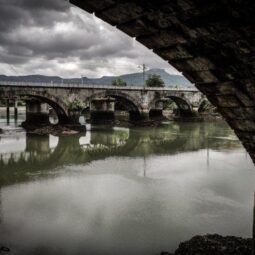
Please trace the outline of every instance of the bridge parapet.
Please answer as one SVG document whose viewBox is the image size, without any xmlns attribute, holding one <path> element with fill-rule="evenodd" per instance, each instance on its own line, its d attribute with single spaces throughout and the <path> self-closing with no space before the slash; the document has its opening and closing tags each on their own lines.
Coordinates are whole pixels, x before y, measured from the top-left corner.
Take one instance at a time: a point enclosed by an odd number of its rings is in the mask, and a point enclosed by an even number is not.
<svg viewBox="0 0 255 255">
<path fill-rule="evenodd" d="M 129 113 L 129 117 L 135 121 L 148 120 L 149 118 L 149 112 L 153 110 L 159 110 L 159 102 L 170 100 L 174 101 L 179 109 L 180 116 L 189 117 L 193 116 L 194 107 L 198 108 L 203 96 L 201 92 L 193 88 L 157 88 L 153 87 L 149 88 L 128 86 L 129 87 L 120 87 L 101 85 L 62 84 L 18 82 L 0 81 L 0 97 L 7 99 L 21 99 L 29 101 L 31 99 L 40 101 L 42 103 L 48 103 L 55 111 L 59 118 L 60 123 L 78 122 L 80 112 L 88 106 L 93 116 L 97 115 L 97 110 L 100 117 L 100 119 L 106 119 L 102 117 L 102 112 L 108 116 L 113 116 L 113 110 L 115 107 L 110 107 L 109 102 L 109 97 L 114 99 L 112 104 L 121 104 Z M 105 100 L 105 103 L 101 101 L 102 109 L 94 109 L 95 104 L 95 99 Z M 106 108 L 110 110 L 105 111 Z"/>
<path fill-rule="evenodd" d="M 15 87 L 25 87 L 46 88 L 68 88 L 73 89 L 71 88 L 88 89 L 101 89 L 108 90 L 106 89 L 117 90 L 121 90 L 126 91 L 124 90 L 152 91 L 174 91 L 181 92 L 179 91 L 186 92 L 196 92 L 200 93 L 195 87 L 193 88 L 182 88 L 184 87 L 176 88 L 170 87 L 170 84 L 165 87 L 152 87 L 132 86 L 125 86 L 121 87 L 109 85 L 100 85 L 88 84 L 88 85 L 73 83 L 68 84 L 64 83 L 49 83 L 29 82 L 22 82 L 4 81 L 0 81 L 0 87 L 12 86 Z"/>
</svg>

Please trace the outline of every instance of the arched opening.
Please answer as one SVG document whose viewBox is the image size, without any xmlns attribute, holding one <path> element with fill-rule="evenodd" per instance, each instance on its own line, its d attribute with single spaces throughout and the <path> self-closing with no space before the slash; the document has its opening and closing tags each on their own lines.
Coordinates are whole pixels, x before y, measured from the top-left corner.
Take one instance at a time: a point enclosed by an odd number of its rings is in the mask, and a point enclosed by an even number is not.
<svg viewBox="0 0 255 255">
<path fill-rule="evenodd" d="M 192 117 L 194 116 L 193 112 L 192 107 L 187 100 L 184 99 L 180 97 L 172 96 L 167 97 L 173 102 L 175 106 L 177 106 L 178 107 L 174 108 L 174 113 L 176 117 L 181 117 L 183 118 L 188 117 Z"/>
<path fill-rule="evenodd" d="M 137 105 L 130 99 L 125 98 L 127 97 L 113 95 L 112 97 L 115 98 L 115 117 L 120 120 L 129 121 L 135 121 L 141 118 L 139 109 Z"/>
<path fill-rule="evenodd" d="M 50 105 L 49 110 L 49 120 L 50 124 L 57 125 L 59 122 L 58 116 L 55 110 Z"/>
<path fill-rule="evenodd" d="M 90 122 L 90 117 L 91 119 L 90 112 L 90 107 L 88 106 L 84 108 L 81 110 L 81 111 L 79 120 L 80 124 L 84 125 L 85 124 L 89 122 Z"/>
<path fill-rule="evenodd" d="M 135 121 L 141 119 L 140 108 L 136 102 L 132 97 L 127 94 L 117 91 L 107 91 L 106 93 L 102 93 L 94 95 L 89 99 L 90 105 L 90 112 L 91 122 L 95 123 L 106 122 L 115 122 L 115 120 L 120 121 Z"/>
<path fill-rule="evenodd" d="M 68 118 L 67 114 L 61 105 L 48 97 L 44 97 L 40 95 L 31 95 L 28 94 L 20 96 L 22 97 L 20 98 L 26 102 L 26 122 L 29 121 L 28 118 L 29 113 L 31 118 L 32 117 L 34 123 L 36 123 L 41 124 L 35 121 L 38 115 L 38 120 L 36 121 L 54 124 L 63 124 L 68 122 Z"/>
<path fill-rule="evenodd" d="M 150 108 L 149 117 L 152 119 L 157 119 L 166 117 L 167 119 L 178 118 L 176 117 L 183 118 L 189 118 L 194 116 L 194 114 L 191 106 L 188 101 L 180 97 L 173 96 L 169 96 L 162 99 L 157 100 L 152 103 Z"/>
</svg>

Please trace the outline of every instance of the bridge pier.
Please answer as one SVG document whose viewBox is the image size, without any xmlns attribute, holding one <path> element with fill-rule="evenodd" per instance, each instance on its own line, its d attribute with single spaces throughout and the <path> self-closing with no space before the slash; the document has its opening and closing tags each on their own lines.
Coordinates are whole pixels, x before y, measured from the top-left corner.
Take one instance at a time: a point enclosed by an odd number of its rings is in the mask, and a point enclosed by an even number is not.
<svg viewBox="0 0 255 255">
<path fill-rule="evenodd" d="M 10 120 L 10 101 L 8 98 L 6 101 L 6 116 L 7 126 L 9 124 Z"/>
<path fill-rule="evenodd" d="M 111 98 L 97 98 L 92 100 L 90 105 L 91 117 L 91 122 L 92 124 L 103 123 L 111 123 L 114 121 L 115 117 L 114 113 L 115 111 L 115 99 Z"/>
<path fill-rule="evenodd" d="M 129 114 L 129 120 L 132 121 L 139 121 L 141 118 L 140 112 L 136 111 L 130 111 Z"/>
<path fill-rule="evenodd" d="M 25 122 L 22 123 L 22 126 L 26 127 L 33 126 L 43 126 L 48 125 L 50 124 L 49 119 L 49 108 L 48 104 L 40 102 L 41 101 L 33 99 L 31 100 L 26 100 L 26 118 Z"/>
<path fill-rule="evenodd" d="M 15 123 L 17 123 L 18 117 L 18 104 L 17 100 L 14 100 L 14 117 Z"/>
<path fill-rule="evenodd" d="M 149 114 L 150 119 L 156 119 L 164 117 L 163 116 L 163 110 L 161 109 L 151 109 L 149 113 Z"/>
<path fill-rule="evenodd" d="M 79 110 L 68 110 L 68 123 L 66 124 L 75 125 L 80 125 L 79 120 L 81 113 L 81 111 Z"/>
<path fill-rule="evenodd" d="M 140 113 L 141 119 L 139 120 L 144 121 L 149 121 L 150 117 L 149 116 L 149 110 L 147 109 L 143 109 Z"/>
<path fill-rule="evenodd" d="M 147 110 L 135 111 L 130 111 L 129 114 L 129 120 L 132 122 L 136 122 L 141 121 L 141 122 L 145 121 L 149 121 L 150 117 L 149 116 L 149 110 L 145 109 Z"/>
</svg>

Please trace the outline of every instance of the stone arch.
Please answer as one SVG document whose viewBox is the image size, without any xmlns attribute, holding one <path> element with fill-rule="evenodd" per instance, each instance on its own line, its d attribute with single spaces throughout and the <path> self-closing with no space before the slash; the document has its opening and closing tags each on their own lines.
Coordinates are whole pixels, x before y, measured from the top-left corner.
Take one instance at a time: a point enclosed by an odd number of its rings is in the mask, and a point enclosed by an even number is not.
<svg viewBox="0 0 255 255">
<path fill-rule="evenodd" d="M 139 102 L 134 98 L 126 93 L 123 92 L 118 90 L 107 90 L 104 92 L 94 94 L 88 98 L 86 99 L 90 102 L 95 98 L 102 98 L 106 97 L 113 98 L 117 100 L 117 102 L 121 102 L 122 105 L 125 106 L 126 109 L 129 113 L 129 120 L 134 121 L 140 120 L 142 118 L 141 111 L 142 113 L 142 108 Z"/>
<path fill-rule="evenodd" d="M 168 95 L 163 98 L 168 98 L 174 102 L 178 108 L 178 114 L 182 117 L 191 117 L 193 116 L 193 112 L 192 105 L 189 101 L 189 100 L 184 97 L 179 96 L 175 95 Z M 152 100 L 149 105 L 149 109 L 151 110 L 151 109 L 155 108 L 156 104 L 162 100 L 163 99 L 158 98 L 157 98 L 153 100 Z"/>
<path fill-rule="evenodd" d="M 46 103 L 52 107 L 56 113 L 58 117 L 59 121 L 60 124 L 68 123 L 68 110 L 62 100 L 48 93 L 44 92 L 42 93 L 33 91 L 33 93 L 25 92 L 24 92 L 19 95 L 21 99 L 25 100 L 26 99 L 36 99 L 44 103 Z"/>
<path fill-rule="evenodd" d="M 125 103 L 128 111 L 136 111 L 140 112 L 142 108 L 141 107 L 140 103 L 134 98 L 126 93 L 123 92 L 118 90 L 107 90 L 104 92 L 94 94 L 88 98 L 86 99 L 89 101 L 93 100 L 93 98 L 95 98 L 111 97 L 121 101 Z"/>
<path fill-rule="evenodd" d="M 240 1 L 233 1 L 230 5 L 229 1 L 198 1 L 194 0 L 176 1 L 158 1 L 150 0 L 146 1 L 96 0 L 69 0 L 75 5 L 95 15 L 129 35 L 156 53 L 184 74 L 191 82 L 195 83 L 197 87 L 220 112 L 241 140 L 255 162 L 255 144 L 254 140 L 255 134 L 255 106 L 254 102 L 255 96 L 255 85 L 254 57 L 255 53 L 254 42 L 255 4 L 254 0 Z"/>
</svg>

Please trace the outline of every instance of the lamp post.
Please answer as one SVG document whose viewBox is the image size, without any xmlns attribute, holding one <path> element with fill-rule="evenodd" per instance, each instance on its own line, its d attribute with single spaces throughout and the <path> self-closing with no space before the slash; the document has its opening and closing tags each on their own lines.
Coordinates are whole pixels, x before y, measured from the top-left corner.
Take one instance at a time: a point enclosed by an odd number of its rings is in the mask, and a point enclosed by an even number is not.
<svg viewBox="0 0 255 255">
<path fill-rule="evenodd" d="M 142 66 L 138 66 L 138 68 L 142 69 L 143 75 L 143 87 L 145 87 L 145 72 L 147 68 L 145 64 L 142 64 Z"/>
</svg>

